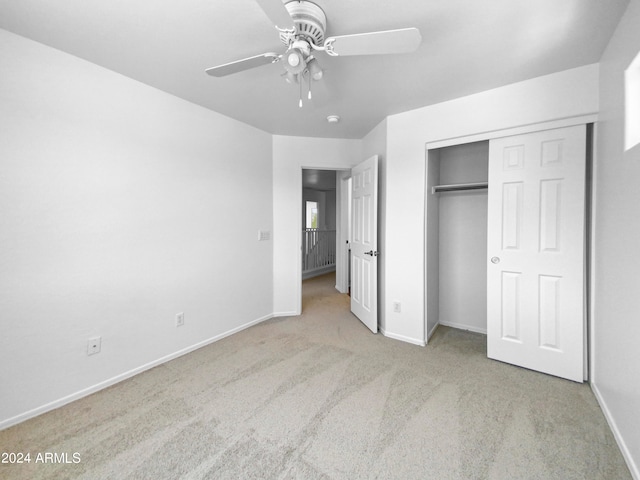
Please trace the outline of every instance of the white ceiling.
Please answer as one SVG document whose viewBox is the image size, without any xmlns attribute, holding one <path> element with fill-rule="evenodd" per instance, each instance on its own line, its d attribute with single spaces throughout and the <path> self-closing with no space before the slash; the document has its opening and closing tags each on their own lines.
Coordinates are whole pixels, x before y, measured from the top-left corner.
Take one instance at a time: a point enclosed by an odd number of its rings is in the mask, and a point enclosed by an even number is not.
<svg viewBox="0 0 640 480">
<path fill-rule="evenodd" d="M 415 53 L 356 57 L 330 57 L 322 53 L 317 56 L 326 74 L 321 82 L 313 83 L 315 98 L 298 109 L 298 87 L 289 85 L 281 78 L 282 64 L 268 65 L 219 79 L 204 74 L 205 68 L 270 51 L 284 52 L 278 34 L 255 0 L 0 0 L 0 28 L 28 37 L 272 133 L 286 135 L 346 138 L 361 138 L 388 115 L 598 61 L 629 0 L 369 0 L 314 0 L 328 15 L 327 36 L 409 27 L 419 27 L 424 41 Z M 342 122 L 330 126 L 325 120 L 330 113 L 342 116 Z"/>
</svg>

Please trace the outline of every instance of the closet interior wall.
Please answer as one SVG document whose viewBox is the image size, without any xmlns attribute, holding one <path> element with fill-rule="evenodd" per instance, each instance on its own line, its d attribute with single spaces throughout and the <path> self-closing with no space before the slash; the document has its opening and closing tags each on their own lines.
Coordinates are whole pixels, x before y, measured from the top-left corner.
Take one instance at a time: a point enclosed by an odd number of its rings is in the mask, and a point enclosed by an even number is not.
<svg viewBox="0 0 640 480">
<path fill-rule="evenodd" d="M 487 328 L 487 210 L 488 189 L 432 193 L 432 186 L 443 185 L 488 182 L 488 167 L 489 141 L 483 141 L 431 150 L 428 151 L 426 212 L 427 216 L 426 292 L 427 306 L 426 330 L 429 337 L 439 324 L 486 334 Z"/>
</svg>

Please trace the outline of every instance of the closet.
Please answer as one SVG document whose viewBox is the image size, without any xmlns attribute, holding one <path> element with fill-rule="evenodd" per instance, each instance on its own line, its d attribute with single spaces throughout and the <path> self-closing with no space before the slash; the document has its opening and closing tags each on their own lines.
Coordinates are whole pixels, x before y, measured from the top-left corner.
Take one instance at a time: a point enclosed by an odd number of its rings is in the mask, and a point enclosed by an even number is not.
<svg viewBox="0 0 640 480">
<path fill-rule="evenodd" d="M 428 174 L 427 195 L 429 196 L 427 218 L 428 231 L 427 254 L 429 268 L 427 278 L 429 283 L 428 320 L 430 333 L 439 324 L 486 334 L 487 330 L 487 194 L 489 141 L 484 141 L 429 150 L 428 158 Z"/>
<path fill-rule="evenodd" d="M 527 133 L 492 135 L 486 140 L 458 144 L 448 143 L 428 147 L 425 209 L 426 219 L 425 318 L 427 342 L 439 324 L 487 334 L 487 357 L 576 381 L 586 379 L 586 322 L 588 254 L 588 171 L 590 167 L 591 127 L 584 124 L 572 124 L 558 128 L 528 129 Z"/>
</svg>

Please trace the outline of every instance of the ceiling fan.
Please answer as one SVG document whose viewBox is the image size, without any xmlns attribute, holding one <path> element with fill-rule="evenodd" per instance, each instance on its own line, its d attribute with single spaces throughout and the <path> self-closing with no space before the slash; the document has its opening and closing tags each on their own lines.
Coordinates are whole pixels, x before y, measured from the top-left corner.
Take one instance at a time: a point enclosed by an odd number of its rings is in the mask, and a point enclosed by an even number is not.
<svg viewBox="0 0 640 480">
<path fill-rule="evenodd" d="M 308 98 L 311 99 L 311 80 L 319 81 L 322 77 L 323 71 L 314 55 L 317 52 L 324 52 L 330 56 L 343 56 L 406 53 L 417 49 L 422 40 L 420 32 L 417 28 L 408 28 L 329 37 L 325 39 L 325 34 L 327 22 L 325 13 L 317 4 L 306 0 L 295 0 L 284 3 L 280 0 L 255 0 L 279 32 L 280 39 L 287 48 L 284 54 L 268 52 L 206 69 L 206 73 L 212 76 L 221 77 L 283 60 L 285 71 L 282 75 L 288 83 L 299 84 L 302 97 L 302 83 L 306 79 L 309 85 Z M 303 107 L 301 97 L 298 106 Z"/>
</svg>

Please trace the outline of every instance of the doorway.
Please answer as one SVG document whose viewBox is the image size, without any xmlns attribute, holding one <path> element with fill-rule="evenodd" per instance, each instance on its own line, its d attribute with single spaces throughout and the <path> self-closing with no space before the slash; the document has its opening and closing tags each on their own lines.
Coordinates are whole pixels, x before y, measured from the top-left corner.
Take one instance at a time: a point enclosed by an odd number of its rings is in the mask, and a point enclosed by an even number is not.
<svg viewBox="0 0 640 480">
<path fill-rule="evenodd" d="M 335 279 L 334 286 L 339 293 L 348 293 L 348 275 L 349 265 L 348 261 L 349 215 L 349 186 L 350 170 L 311 168 L 304 167 L 302 171 L 301 220 L 302 231 L 300 268 L 302 281 L 332 273 Z M 305 308 L 301 295 L 301 311 Z"/>
<path fill-rule="evenodd" d="M 303 280 L 335 271 L 337 258 L 336 252 L 338 207 L 336 190 L 337 180 L 337 172 L 333 170 L 302 169 L 302 267 L 302 276 Z"/>
</svg>

